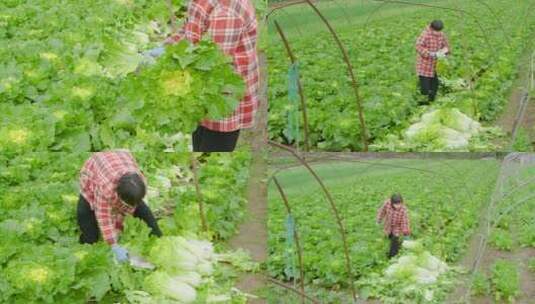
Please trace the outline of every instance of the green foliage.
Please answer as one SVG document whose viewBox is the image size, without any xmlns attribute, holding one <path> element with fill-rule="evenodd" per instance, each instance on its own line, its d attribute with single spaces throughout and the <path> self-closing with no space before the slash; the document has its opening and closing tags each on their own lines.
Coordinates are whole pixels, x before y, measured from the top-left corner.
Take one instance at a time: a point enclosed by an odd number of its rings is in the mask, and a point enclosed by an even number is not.
<svg viewBox="0 0 535 304">
<path fill-rule="evenodd" d="M 166 48 L 165 55 L 152 66 L 145 68 L 138 74 L 130 74 L 122 83 L 120 100 L 117 106 L 122 109 L 110 122 L 112 127 L 133 129 L 140 128 L 146 131 L 160 135 L 170 136 L 179 132 L 191 133 L 203 118 L 221 119 L 233 112 L 244 93 L 244 84 L 242 78 L 232 70 L 230 58 L 226 57 L 214 43 L 205 40 L 194 46 L 184 41 Z"/>
<path fill-rule="evenodd" d="M 492 245 L 498 249 L 503 250 L 510 251 L 512 250 L 514 246 L 514 242 L 511 235 L 508 231 L 501 229 L 495 229 L 491 234 L 489 242 Z"/>
<path fill-rule="evenodd" d="M 14 153 L 51 150 L 76 152 L 100 150 L 108 148 L 129 148 L 133 150 L 169 149 L 183 151 L 188 149 L 184 136 L 176 137 L 177 133 L 189 134 L 203 118 L 222 118 L 232 112 L 243 95 L 244 85 L 242 78 L 234 72 L 230 61 L 213 42 L 203 41 L 196 46 L 184 42 L 168 47 L 164 56 L 153 65 L 148 66 L 148 60 L 141 53 L 159 44 L 170 31 L 167 25 L 169 11 L 165 2 L 152 0 L 93 0 L 90 4 L 70 1 L 59 5 L 57 1 L 38 0 L 0 4 L 0 24 L 4 29 L 0 34 L 0 44 L 10 46 L 0 49 L 0 104 L 7 114 L 0 119 L 0 152 Z M 181 1 L 175 1 L 176 8 L 181 8 Z"/>
<path fill-rule="evenodd" d="M 125 303 L 126 299 L 141 295 L 131 292 L 143 290 L 146 271 L 134 269 L 128 265 L 119 265 L 114 262 L 113 256 L 107 244 L 79 245 L 76 206 L 78 202 L 78 172 L 90 153 L 49 153 L 24 153 L 14 157 L 0 153 L 0 233 L 4 236 L 0 246 L 0 272 L 5 275 L 0 276 L 0 303 L 85 303 L 92 298 L 102 303 Z M 192 154 L 162 153 L 134 153 L 135 157 L 148 180 L 149 188 L 153 188 L 154 192 L 147 202 L 155 214 L 160 218 L 159 222 L 165 236 L 186 235 L 193 237 L 202 233 L 199 226 L 181 227 L 175 220 L 184 216 L 180 205 L 185 204 L 196 207 L 196 201 L 189 201 L 187 193 L 193 191 L 189 166 Z M 209 156 L 211 162 L 201 162 L 199 170 L 209 172 L 219 172 L 211 166 L 219 167 L 223 163 L 241 178 L 220 180 L 213 195 L 219 197 L 230 196 L 227 189 L 235 189 L 232 195 L 242 202 L 247 178 L 250 155 L 247 151 L 238 151 L 234 154 L 215 153 Z M 155 245 L 155 237 L 149 237 L 149 229 L 143 221 L 127 216 L 124 229 L 119 242 L 133 254 L 148 258 Z M 199 297 L 207 297 L 214 294 L 228 294 L 230 287 L 228 277 L 222 285 L 219 278 L 214 278 L 211 283 L 199 289 Z M 220 211 L 219 215 L 234 227 L 241 217 Z M 208 172 L 206 178 L 200 181 L 200 189 L 210 189 Z M 233 205 L 233 199 L 219 199 L 220 206 Z M 214 235 L 219 235 L 215 219 L 210 219 L 209 225 L 214 229 Z M 223 230 L 220 234 L 231 235 L 231 230 Z M 239 299 L 241 295 L 232 293 L 232 299 Z M 198 214 L 189 221 L 199 222 Z M 200 271 L 207 271 L 209 267 L 204 264 Z M 168 215 L 170 210 L 175 212 L 173 217 Z M 169 185 L 162 177 L 169 177 Z M 212 206 L 207 206 L 206 211 L 211 212 Z"/>
<path fill-rule="evenodd" d="M 520 281 L 518 269 L 516 264 L 512 262 L 505 260 L 499 260 L 494 263 L 492 268 L 491 281 L 494 294 L 497 301 L 501 301 L 502 300 L 511 303 L 513 302 L 515 297 L 519 294 L 520 290 Z"/>
<path fill-rule="evenodd" d="M 519 128 L 518 131 L 517 135 L 514 142 L 513 141 L 512 149 L 513 151 L 524 152 L 533 152 L 533 144 L 531 140 L 527 131 L 523 128 Z"/>
<path fill-rule="evenodd" d="M 375 224 L 376 213 L 381 204 L 391 193 L 401 192 L 408 206 L 413 237 L 421 240 L 423 245 L 431 254 L 448 263 L 455 263 L 463 255 L 467 241 L 477 224 L 482 204 L 488 200 L 496 179 L 497 163 L 482 161 L 436 161 L 382 160 L 381 162 L 360 164 L 340 163 L 330 163 L 313 166 L 324 180 L 334 199 L 346 229 L 353 275 L 350 279 L 345 267 L 340 235 L 330 208 L 317 184 L 302 170 L 288 170 L 278 174 L 278 178 L 288 196 L 300 236 L 303 253 L 305 280 L 312 288 L 347 289 L 347 282 L 354 281 L 371 296 L 379 294 L 393 298 L 400 295 L 400 289 L 378 288 L 377 282 L 389 264 L 386 254 L 388 244 L 383 235 L 382 227 Z M 270 274 L 283 280 L 291 280 L 284 271 L 286 263 L 285 221 L 286 211 L 277 190 L 272 186 L 269 193 L 269 243 L 270 257 L 266 267 Z M 438 301 L 446 295 L 447 289 L 437 288 L 433 297 Z M 451 281 L 451 277 L 446 277 L 446 287 Z M 406 170 L 411 167 L 417 170 Z"/>
<path fill-rule="evenodd" d="M 479 296 L 484 296 L 489 294 L 490 292 L 490 288 L 491 288 L 489 279 L 483 273 L 479 272 L 475 274 L 472 284 L 472 291 L 474 295 Z"/>
<path fill-rule="evenodd" d="M 518 236 L 520 244 L 524 247 L 535 247 L 535 223 L 533 222 L 529 222 L 525 223 L 521 223 L 518 232 Z"/>
<path fill-rule="evenodd" d="M 416 88 L 414 41 L 428 22 L 436 17 L 436 11 L 392 4 L 384 5 L 366 2 L 343 1 L 343 4 L 318 3 L 319 7 L 333 25 L 348 52 L 357 79 L 371 144 L 392 143 L 392 135 L 399 140 L 399 144 L 382 145 L 379 150 L 399 151 L 401 147 L 408 144 L 401 132 L 422 115 L 417 103 L 420 95 Z M 448 101 L 436 100 L 438 104 L 447 103 L 449 107 L 455 107 L 471 117 L 484 123 L 493 122 L 504 108 L 515 73 L 516 64 L 524 49 L 529 43 L 535 24 L 528 16 L 520 18 L 528 8 L 526 1 L 513 8 L 508 1 L 496 0 L 488 2 L 489 7 L 499 14 L 499 19 L 512 21 L 503 26 L 492 14 L 481 13 L 482 8 L 478 2 L 464 2 L 461 8 L 479 17 L 460 19 L 456 13 L 445 12 L 440 16 L 446 25 L 445 32 L 450 41 L 452 54 L 441 73 L 442 86 L 439 97 L 445 96 Z M 301 69 L 301 78 L 306 99 L 311 144 L 314 149 L 334 151 L 363 150 L 360 140 L 360 127 L 355 97 L 341 53 L 321 21 L 312 10 L 294 7 L 272 15 L 281 23 Z M 271 40 L 268 53 L 269 71 L 269 97 L 270 103 L 269 134 L 271 139 L 286 143 L 290 142 L 283 132 L 286 127 L 288 98 L 287 76 L 289 61 L 284 47 L 274 27 L 270 28 Z M 492 144 L 493 137 L 477 144 L 486 151 L 502 149 Z M 439 150 L 431 145 L 425 146 L 411 145 L 402 150 Z M 473 91 L 466 85 L 470 80 L 473 85 Z M 484 34 L 478 23 L 485 24 Z"/>
<path fill-rule="evenodd" d="M 108 270 L 113 267 L 110 252 L 106 245 L 90 246 L 77 245 L 76 242 L 59 246 L 50 244 L 37 246 L 28 245 L 19 249 L 20 251 L 5 267 L 2 271 L 5 275 L 6 289 L 0 297 L 4 301 L 12 303 L 27 303 L 35 301 L 46 303 L 80 303 L 92 297 L 100 301 L 111 288 Z"/>
<path fill-rule="evenodd" d="M 531 271 L 535 273 L 535 257 L 531 257 L 533 258 L 530 258 L 528 262 L 528 266 Z"/>
</svg>

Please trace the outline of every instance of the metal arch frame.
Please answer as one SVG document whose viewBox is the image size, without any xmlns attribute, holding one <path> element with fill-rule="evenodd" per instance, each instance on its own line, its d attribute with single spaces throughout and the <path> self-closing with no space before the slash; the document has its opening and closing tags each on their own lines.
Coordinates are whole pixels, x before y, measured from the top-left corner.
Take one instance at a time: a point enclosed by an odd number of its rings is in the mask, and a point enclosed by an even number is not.
<svg viewBox="0 0 535 304">
<path fill-rule="evenodd" d="M 368 152 L 368 142 L 369 136 L 364 114 L 362 103 L 363 103 L 360 93 L 359 86 L 356 76 L 354 72 L 354 67 L 350 60 L 346 47 L 341 41 L 334 29 L 318 8 L 313 4 L 312 0 L 296 0 L 298 1 L 287 3 L 287 4 L 276 7 L 266 14 L 265 18 L 266 22 L 274 11 L 280 9 L 290 6 L 306 3 L 312 8 L 327 28 L 335 41 L 342 54 L 343 59 L 346 65 L 349 76 L 351 80 L 351 85 L 355 98 L 360 126 L 360 131 L 361 143 L 364 151 Z M 282 34 L 282 29 L 280 31 Z"/>
<path fill-rule="evenodd" d="M 335 216 L 344 245 L 344 253 L 346 260 L 346 269 L 348 273 L 351 288 L 354 301 L 357 301 L 356 291 L 354 285 L 352 271 L 350 264 L 350 257 L 347 248 L 346 234 L 345 227 L 330 193 L 322 181 L 302 155 L 290 147 L 272 141 L 268 141 L 271 146 L 288 152 L 300 162 L 299 167 L 305 167 L 319 184 L 330 203 L 330 206 Z M 441 159 L 436 159 L 440 164 L 445 165 L 454 171 L 455 174 L 451 176 L 443 176 L 431 170 L 398 165 L 388 164 L 358 160 L 342 160 L 346 162 L 355 162 L 369 165 L 360 173 L 365 172 L 375 166 L 381 166 L 391 168 L 397 168 L 422 172 L 424 174 L 430 174 L 445 180 L 449 180 L 461 177 L 461 173 Z M 299 239 L 298 228 L 294 232 L 294 237 L 296 241 L 299 263 L 301 279 L 300 284 L 300 291 L 288 287 L 283 284 L 276 284 L 282 287 L 289 289 L 295 293 L 300 295 L 303 304 L 306 299 L 315 303 L 313 298 L 307 295 L 304 290 L 304 265 L 302 259 L 303 251 Z M 280 169 L 273 172 L 268 180 L 268 183 L 273 180 L 285 205 L 288 214 L 292 214 L 291 208 L 283 189 L 276 177 L 277 174 L 286 169 Z M 464 190 L 469 195 L 469 199 L 474 203 L 474 196 L 465 185 Z"/>
</svg>

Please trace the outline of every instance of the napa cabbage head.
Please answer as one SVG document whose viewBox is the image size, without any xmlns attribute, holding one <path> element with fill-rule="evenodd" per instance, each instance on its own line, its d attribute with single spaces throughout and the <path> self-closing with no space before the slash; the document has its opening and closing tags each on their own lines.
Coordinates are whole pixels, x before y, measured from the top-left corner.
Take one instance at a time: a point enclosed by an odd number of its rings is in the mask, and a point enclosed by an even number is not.
<svg viewBox="0 0 535 304">
<path fill-rule="evenodd" d="M 59 58 L 57 54 L 49 52 L 44 52 L 39 54 L 41 59 L 43 59 L 51 61 L 55 60 Z"/>
<path fill-rule="evenodd" d="M 82 87 L 80 87 L 76 86 L 72 88 L 71 93 L 72 96 L 75 97 L 79 98 L 84 100 L 87 99 L 93 95 L 94 91 L 92 88 Z"/>
<path fill-rule="evenodd" d="M 174 278 L 165 272 L 163 271 L 155 271 L 146 277 L 144 282 L 145 290 L 150 293 L 152 297 L 162 299 L 172 299 L 178 301 L 181 303 L 193 303 L 197 297 L 197 292 L 192 286 L 184 282 Z"/>
<path fill-rule="evenodd" d="M 64 110 L 56 110 L 58 111 L 54 111 L 52 114 L 56 119 L 60 120 L 64 119 L 64 117 L 68 115 L 68 112 Z"/>
<path fill-rule="evenodd" d="M 23 289 L 35 287 L 40 286 L 46 286 L 50 284 L 54 279 L 54 273 L 51 269 L 44 265 L 37 263 L 18 263 L 9 266 L 4 272 L 8 277 L 8 279 L 12 285 L 19 289 Z"/>
<path fill-rule="evenodd" d="M 199 260 L 192 252 L 187 249 L 187 240 L 178 236 L 173 236 L 165 237 L 165 236 L 156 240 L 154 246 L 150 249 L 149 260 L 155 265 L 169 270 L 173 272 L 178 273 L 189 271 L 196 271 Z"/>
<path fill-rule="evenodd" d="M 190 74 L 187 70 L 176 70 L 172 71 L 162 71 L 160 75 L 160 84 L 163 91 L 165 95 L 170 96 L 176 96 L 181 97 L 189 94 L 191 90 L 192 78 Z"/>
<path fill-rule="evenodd" d="M 7 139 L 8 143 L 10 143 L 20 145 L 24 145 L 28 140 L 30 136 L 30 131 L 24 128 L 19 128 L 21 129 L 16 129 L 7 131 Z"/>
<path fill-rule="evenodd" d="M 42 267 L 38 267 L 31 269 L 27 272 L 28 278 L 29 280 L 39 284 L 43 284 L 46 283 L 49 278 L 49 269 L 43 266 Z"/>
<path fill-rule="evenodd" d="M 89 254 L 88 251 L 83 250 L 79 250 L 73 253 L 75 254 L 73 254 L 77 259 L 78 261 L 80 261 L 84 260 L 87 255 Z"/>
<path fill-rule="evenodd" d="M 95 76 L 102 75 L 103 73 L 102 66 L 101 66 L 97 63 L 87 58 L 81 58 L 76 64 L 73 72 L 76 74 L 86 76 Z"/>
</svg>

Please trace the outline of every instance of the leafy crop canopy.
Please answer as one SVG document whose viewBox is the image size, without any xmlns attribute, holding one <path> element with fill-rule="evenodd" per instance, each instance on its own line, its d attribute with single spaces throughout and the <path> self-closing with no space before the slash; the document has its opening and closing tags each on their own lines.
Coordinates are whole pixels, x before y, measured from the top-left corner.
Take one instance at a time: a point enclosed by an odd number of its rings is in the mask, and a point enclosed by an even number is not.
<svg viewBox="0 0 535 304">
<path fill-rule="evenodd" d="M 165 1 L 112 1 L 96 0 L 89 6 L 81 2 L 65 2 L 60 5 L 54 1 L 1 1 L 0 6 L 0 45 L 10 45 L 0 49 L 0 104 L 3 110 L 19 112 L 11 106 L 21 107 L 26 117 L 9 114 L 9 129 L 5 120 L 0 118 L 1 142 L 14 142 L 18 144 L 17 151 L 81 151 L 100 150 L 119 147 L 136 150 L 180 148 L 172 138 L 178 133 L 189 134 L 205 118 L 220 119 L 228 116 L 235 110 L 244 93 L 243 77 L 235 73 L 231 58 L 225 55 L 212 41 L 204 40 L 195 46 L 185 41 L 166 48 L 165 55 L 153 62 L 141 54 L 156 46 L 171 32 L 168 24 L 169 10 Z M 15 148 L 7 148 L 2 143 L 0 152 L 14 152 Z M 48 139 L 40 143 L 33 142 L 32 137 Z M 39 123 L 43 119 L 49 122 L 46 128 Z M 182 1 L 172 1 L 176 7 L 182 6 Z M 44 130 L 51 130 L 47 136 L 43 135 Z"/>
</svg>

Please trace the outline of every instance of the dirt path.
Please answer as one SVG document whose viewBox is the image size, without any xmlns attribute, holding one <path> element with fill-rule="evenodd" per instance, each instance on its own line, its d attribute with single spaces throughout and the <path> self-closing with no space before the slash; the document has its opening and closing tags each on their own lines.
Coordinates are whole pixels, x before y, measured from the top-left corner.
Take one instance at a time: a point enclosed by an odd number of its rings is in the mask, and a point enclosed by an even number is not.
<svg viewBox="0 0 535 304">
<path fill-rule="evenodd" d="M 262 69 L 261 74 L 261 102 L 257 117 L 256 127 L 249 131 L 244 132 L 243 141 L 252 147 L 252 159 L 247 197 L 248 197 L 248 204 L 246 212 L 246 221 L 240 225 L 238 234 L 231 239 L 229 243 L 234 248 L 242 248 L 249 251 L 254 261 L 259 262 L 264 262 L 267 257 L 267 187 L 266 183 L 267 169 L 266 155 L 267 139 L 267 117 L 268 113 L 267 100 L 267 78 L 265 60 L 265 56 L 260 56 Z M 265 286 L 265 282 L 262 275 L 244 273 L 238 279 L 237 288 L 247 293 L 257 296 L 257 299 L 250 299 L 247 303 L 267 303 L 264 299 L 260 298 L 257 291 Z"/>
<path fill-rule="evenodd" d="M 529 49 L 519 62 L 518 71 L 518 77 L 513 84 L 511 94 L 509 98 L 509 101 L 503 113 L 496 123 L 500 127 L 508 134 L 508 139 L 511 136 L 522 104 L 523 97 L 529 84 L 530 73 L 531 57 L 533 50 Z M 532 99 L 525 110 L 522 121 L 519 122 L 519 126 L 529 133 L 528 134 L 535 148 L 535 105 L 532 95 Z"/>
<path fill-rule="evenodd" d="M 535 274 L 529 269 L 528 264 L 529 258 L 535 257 L 535 248 L 515 248 L 512 252 L 498 250 L 488 244 L 483 252 L 481 252 L 483 240 L 488 237 L 487 233 L 488 221 L 488 211 L 492 204 L 490 203 L 482 209 L 478 227 L 470 240 L 466 254 L 458 265 L 467 270 L 467 274 L 460 276 L 457 286 L 447 299 L 446 303 L 463 303 L 478 304 L 495 303 L 494 294 L 483 296 L 474 297 L 469 294 L 469 289 L 471 285 L 471 276 L 478 259 L 479 263 L 478 270 L 489 277 L 492 265 L 499 259 L 503 259 L 514 262 L 518 267 L 520 279 L 520 293 L 514 303 L 531 304 L 535 303 Z M 504 173 L 502 166 L 502 170 L 496 184 L 496 191 L 500 191 L 503 182 L 502 177 Z M 504 162 L 503 166 L 507 166 Z"/>
<path fill-rule="evenodd" d="M 485 233 L 484 234 L 487 223 L 487 220 L 486 213 L 487 215 L 488 205 L 482 210 L 479 222 L 480 224 L 472 236 L 470 240 L 469 246 L 465 255 L 459 264 L 463 269 L 471 270 L 473 268 L 478 254 L 479 248 L 483 240 Z M 470 274 L 467 274 L 460 277 L 457 287 L 446 300 L 447 303 L 466 303 L 467 299 L 465 298 L 467 291 L 468 284 L 470 283 Z"/>
<path fill-rule="evenodd" d="M 535 302 L 535 277 L 532 272 L 528 269 L 528 262 L 529 258 L 535 256 L 535 249 L 531 248 L 526 248 L 514 251 L 515 252 L 505 252 L 489 248 L 482 260 L 482 269 L 484 269 L 486 274 L 489 275 L 489 268 L 497 259 L 503 259 L 511 261 L 515 263 L 519 266 L 521 294 L 516 299 L 516 303 L 527 304 Z M 485 297 L 476 297 L 470 299 L 470 303 L 477 304 L 493 303 L 493 299 L 490 295 Z"/>
</svg>

